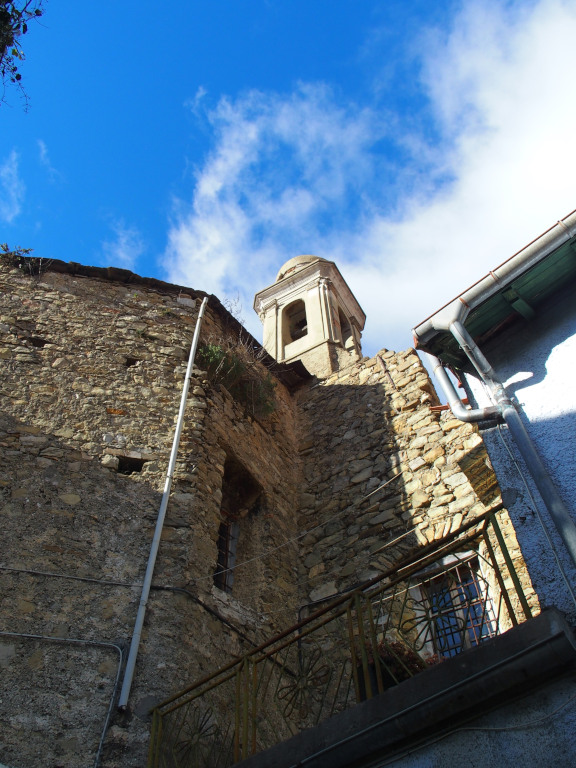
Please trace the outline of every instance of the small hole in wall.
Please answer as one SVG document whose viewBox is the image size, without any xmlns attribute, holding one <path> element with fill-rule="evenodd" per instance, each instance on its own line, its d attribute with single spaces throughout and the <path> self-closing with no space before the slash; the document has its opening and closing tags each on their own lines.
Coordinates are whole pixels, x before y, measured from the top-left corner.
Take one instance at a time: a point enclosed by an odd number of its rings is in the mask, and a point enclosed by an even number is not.
<svg viewBox="0 0 576 768">
<path fill-rule="evenodd" d="M 44 339 L 40 337 L 32 336 L 26 340 L 30 343 L 29 344 L 37 348 L 41 348 L 45 346 L 48 342 Z"/>
<path fill-rule="evenodd" d="M 118 456 L 119 462 L 117 472 L 121 474 L 129 475 L 136 472 L 141 472 L 146 460 L 123 456 Z"/>
<path fill-rule="evenodd" d="M 130 357 L 127 357 L 125 361 L 125 365 L 126 367 L 130 367 L 136 365 L 139 361 L 138 359 Z"/>
</svg>

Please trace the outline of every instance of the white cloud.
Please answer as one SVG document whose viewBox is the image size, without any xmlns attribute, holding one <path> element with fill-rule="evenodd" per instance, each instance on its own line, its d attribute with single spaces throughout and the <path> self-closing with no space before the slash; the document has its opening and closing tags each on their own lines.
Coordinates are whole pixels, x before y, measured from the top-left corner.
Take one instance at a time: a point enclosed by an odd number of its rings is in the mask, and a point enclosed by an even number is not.
<svg viewBox="0 0 576 768">
<path fill-rule="evenodd" d="M 61 175 L 57 169 L 52 164 L 48 151 L 47 145 L 42 139 L 38 139 L 37 143 L 39 154 L 40 163 L 46 170 L 51 181 L 56 181 L 60 179 Z"/>
<path fill-rule="evenodd" d="M 214 150 L 198 173 L 192 204 L 181 204 L 170 232 L 166 257 L 170 278 L 220 295 L 240 293 L 248 307 L 255 292 L 272 281 L 282 262 L 295 255 L 310 252 L 336 260 L 368 316 L 364 350 L 372 354 L 378 347 L 404 348 L 411 343 L 410 328 L 574 208 L 576 100 L 572 98 L 572 74 L 576 69 L 576 3 L 559 0 L 524 2 L 465 2 L 449 29 L 423 31 L 422 89 L 427 98 L 428 120 L 434 119 L 436 142 L 432 145 L 421 135 L 390 135 L 403 122 L 393 119 L 386 128 L 382 112 L 352 104 L 342 106 L 326 85 L 302 85 L 291 96 L 251 93 L 234 101 L 222 100 L 210 117 L 215 135 Z M 395 166 L 396 158 L 379 150 L 381 139 L 394 140 L 412 153 L 402 170 Z M 249 325 L 258 334 L 257 319 Z"/>
<path fill-rule="evenodd" d="M 122 219 L 112 222 L 111 227 L 114 233 L 114 239 L 105 241 L 102 246 L 103 256 L 108 263 L 127 269 L 133 270 L 139 257 L 143 254 L 145 247 L 144 242 L 138 230 L 134 227 L 128 226 Z"/>
<path fill-rule="evenodd" d="M 448 165 L 455 180 L 429 197 L 407 200 L 404 218 L 399 224 L 375 217 L 361 237 L 366 249 L 362 262 L 345 268 L 372 323 L 370 338 L 376 346 L 400 339 L 409 344 L 409 329 L 576 207 L 575 181 L 576 161 L 572 145 L 576 130 L 576 101 L 569 97 L 571 73 L 576 67 L 576 5 L 553 0 L 537 3 L 532 8 L 475 3 L 467 5 L 442 46 L 430 49 L 425 71 L 432 103 L 447 141 L 437 160 Z M 382 313 L 383 299 L 388 304 L 386 314 Z"/>
<path fill-rule="evenodd" d="M 200 115 L 201 113 L 203 101 L 207 95 L 207 91 L 203 86 L 199 86 L 194 97 L 185 101 L 185 106 L 189 108 L 195 115 Z"/>
<path fill-rule="evenodd" d="M 336 219 L 340 211 L 344 214 L 352 194 L 361 195 L 361 183 L 373 175 L 367 156 L 369 145 L 380 132 L 375 115 L 369 111 L 337 106 L 328 88 L 320 85 L 301 87 L 287 98 L 252 92 L 234 102 L 223 99 L 209 116 L 217 139 L 215 149 L 197 174 L 195 192 L 190 206 L 179 201 L 165 257 L 170 279 L 224 296 L 240 293 L 245 307 L 250 307 L 255 290 L 272 280 L 283 261 L 323 240 L 324 218 Z M 249 325 L 258 332 L 257 320 L 249 318 Z"/>
<path fill-rule="evenodd" d="M 19 157 L 16 151 L 12 150 L 2 165 L 0 165 L 0 220 L 9 224 L 13 222 L 20 213 L 25 194 L 25 186 L 19 175 Z"/>
</svg>

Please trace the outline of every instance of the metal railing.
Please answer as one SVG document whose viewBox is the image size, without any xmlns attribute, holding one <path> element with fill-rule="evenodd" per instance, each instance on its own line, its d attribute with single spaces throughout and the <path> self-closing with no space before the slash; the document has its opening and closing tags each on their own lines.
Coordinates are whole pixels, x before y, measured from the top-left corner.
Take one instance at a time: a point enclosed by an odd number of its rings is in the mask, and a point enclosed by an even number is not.
<svg viewBox="0 0 576 768">
<path fill-rule="evenodd" d="M 377 694 L 443 660 L 503 632 L 531 616 L 531 609 L 508 551 L 496 517 L 500 505 L 440 540 L 419 548 L 376 579 L 326 605 L 305 620 L 159 705 L 154 711 L 148 768 L 224 768 L 285 740 L 343 710 Z"/>
</svg>

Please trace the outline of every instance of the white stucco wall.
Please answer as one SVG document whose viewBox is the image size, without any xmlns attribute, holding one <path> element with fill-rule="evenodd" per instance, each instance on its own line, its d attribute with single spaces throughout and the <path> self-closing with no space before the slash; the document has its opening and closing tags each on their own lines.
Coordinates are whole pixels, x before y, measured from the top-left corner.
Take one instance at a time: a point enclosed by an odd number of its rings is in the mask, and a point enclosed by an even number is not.
<svg viewBox="0 0 576 768">
<path fill-rule="evenodd" d="M 576 521 L 576 296 L 572 288 L 550 302 L 532 321 L 517 325 L 493 343 L 482 347 L 484 353 L 505 385 L 508 393 L 518 404 L 522 418 L 539 453 L 562 498 Z M 482 432 L 496 472 L 536 589 L 543 605 L 555 605 L 574 622 L 576 618 L 575 598 L 570 593 L 558 565 L 558 559 L 572 588 L 576 593 L 576 571 L 505 426 Z M 467 381 L 473 401 L 484 406 L 490 402 L 482 384 L 474 377 L 468 376 Z M 553 545 L 553 550 L 547 540 L 530 494 L 534 497 L 539 512 Z M 509 455 L 507 447 L 513 452 L 514 460 Z"/>
<path fill-rule="evenodd" d="M 399 768 L 552 768 L 574 766 L 574 745 L 573 734 L 576 727 L 576 701 L 574 695 L 576 680 L 573 672 L 564 678 L 536 690 L 516 701 L 478 719 L 469 724 L 458 727 L 452 732 L 433 737 L 424 744 L 415 746 L 407 754 L 380 763 L 377 767 L 392 766 Z"/>
</svg>

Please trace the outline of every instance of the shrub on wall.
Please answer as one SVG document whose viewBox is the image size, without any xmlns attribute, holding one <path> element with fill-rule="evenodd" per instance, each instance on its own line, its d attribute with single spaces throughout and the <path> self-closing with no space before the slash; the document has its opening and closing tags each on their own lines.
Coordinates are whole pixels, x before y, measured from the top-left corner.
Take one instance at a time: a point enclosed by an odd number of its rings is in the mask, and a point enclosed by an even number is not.
<svg viewBox="0 0 576 768">
<path fill-rule="evenodd" d="M 274 391 L 276 383 L 268 371 L 264 376 L 256 365 L 256 361 L 251 358 L 250 351 L 241 345 L 237 350 L 231 347 L 227 349 L 222 345 L 210 342 L 199 347 L 197 354 L 197 363 L 207 372 L 208 378 L 213 384 L 225 387 L 235 400 L 244 406 L 251 415 L 262 418 L 271 414 L 276 409 Z"/>
<path fill-rule="evenodd" d="M 17 247 L 13 249 L 9 248 L 8 243 L 0 243 L 0 264 L 4 264 L 14 268 L 18 268 L 25 274 L 33 276 L 38 276 L 45 271 L 52 261 L 52 260 L 29 256 L 34 249 Z"/>
</svg>

